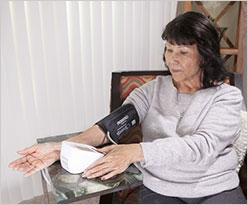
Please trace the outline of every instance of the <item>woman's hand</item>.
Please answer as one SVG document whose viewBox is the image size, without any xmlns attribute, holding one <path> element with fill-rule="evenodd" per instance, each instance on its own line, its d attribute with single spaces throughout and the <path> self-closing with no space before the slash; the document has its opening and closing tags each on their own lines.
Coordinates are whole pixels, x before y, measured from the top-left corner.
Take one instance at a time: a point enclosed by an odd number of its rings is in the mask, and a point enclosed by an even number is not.
<svg viewBox="0 0 248 205">
<path fill-rule="evenodd" d="M 14 161 L 9 164 L 9 167 L 16 171 L 25 171 L 24 177 L 27 177 L 37 172 L 38 171 L 47 167 L 54 163 L 60 156 L 60 148 L 61 144 L 59 143 L 45 143 L 41 144 L 36 144 L 23 150 L 16 152 L 21 155 L 26 155 Z"/>
<path fill-rule="evenodd" d="M 82 177 L 93 178 L 99 177 L 102 176 L 101 178 L 102 180 L 106 180 L 114 176 L 123 172 L 128 168 L 130 164 L 135 163 L 133 162 L 143 161 L 144 159 L 142 148 L 140 144 L 129 144 L 127 145 L 113 145 L 102 148 L 97 150 L 102 153 L 108 153 L 104 157 L 93 164 L 86 169 L 82 175 Z"/>
</svg>

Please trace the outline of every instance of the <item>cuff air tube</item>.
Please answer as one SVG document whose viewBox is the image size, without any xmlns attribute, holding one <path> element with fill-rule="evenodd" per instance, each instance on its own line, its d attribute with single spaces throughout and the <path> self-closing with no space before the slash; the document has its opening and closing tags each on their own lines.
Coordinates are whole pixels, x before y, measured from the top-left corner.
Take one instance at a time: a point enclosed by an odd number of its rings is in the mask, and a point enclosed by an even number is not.
<svg viewBox="0 0 248 205">
<path fill-rule="evenodd" d="M 109 139 L 112 143 L 117 144 L 119 141 L 125 134 L 138 125 L 139 121 L 139 117 L 137 112 L 135 108 L 132 104 L 127 104 L 120 107 L 115 110 L 110 114 L 104 118 L 97 122 L 95 124 L 99 126 L 107 135 Z"/>
</svg>

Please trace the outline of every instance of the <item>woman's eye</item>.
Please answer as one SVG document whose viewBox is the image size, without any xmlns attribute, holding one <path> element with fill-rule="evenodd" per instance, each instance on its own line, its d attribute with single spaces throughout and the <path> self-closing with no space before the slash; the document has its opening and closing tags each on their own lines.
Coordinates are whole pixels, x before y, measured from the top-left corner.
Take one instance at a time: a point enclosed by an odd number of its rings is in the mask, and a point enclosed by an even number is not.
<svg viewBox="0 0 248 205">
<path fill-rule="evenodd" d="M 181 54 L 185 55 L 186 54 L 189 52 L 181 51 Z"/>
<path fill-rule="evenodd" d="M 167 49 L 167 53 L 168 52 L 170 53 L 174 51 L 171 49 Z"/>
</svg>

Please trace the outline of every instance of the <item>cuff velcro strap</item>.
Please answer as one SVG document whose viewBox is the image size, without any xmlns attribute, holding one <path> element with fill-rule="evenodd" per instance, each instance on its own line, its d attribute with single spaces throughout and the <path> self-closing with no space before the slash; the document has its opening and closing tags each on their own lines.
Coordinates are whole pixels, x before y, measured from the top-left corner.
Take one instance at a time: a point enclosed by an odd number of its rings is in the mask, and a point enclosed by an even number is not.
<svg viewBox="0 0 248 205">
<path fill-rule="evenodd" d="M 132 129 L 138 125 L 139 121 L 139 117 L 137 112 L 135 108 L 132 104 L 127 104 L 120 107 L 115 110 L 110 114 L 104 118 L 97 122 L 95 124 L 99 126 L 107 135 L 111 142 L 115 144 L 119 142 L 120 139 Z"/>
</svg>

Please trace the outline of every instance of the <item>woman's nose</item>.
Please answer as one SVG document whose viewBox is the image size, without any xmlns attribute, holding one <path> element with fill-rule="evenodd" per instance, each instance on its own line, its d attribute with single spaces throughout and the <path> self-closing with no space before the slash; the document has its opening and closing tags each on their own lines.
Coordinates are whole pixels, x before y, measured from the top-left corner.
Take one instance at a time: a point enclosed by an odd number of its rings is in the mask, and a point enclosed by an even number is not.
<svg viewBox="0 0 248 205">
<path fill-rule="evenodd" d="M 172 61 L 175 63 L 178 63 L 179 61 L 179 57 L 178 53 L 173 53 L 172 57 Z"/>
</svg>

